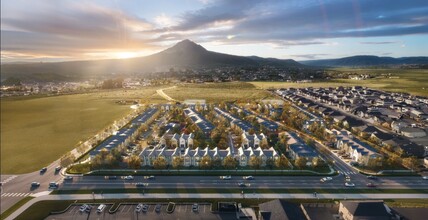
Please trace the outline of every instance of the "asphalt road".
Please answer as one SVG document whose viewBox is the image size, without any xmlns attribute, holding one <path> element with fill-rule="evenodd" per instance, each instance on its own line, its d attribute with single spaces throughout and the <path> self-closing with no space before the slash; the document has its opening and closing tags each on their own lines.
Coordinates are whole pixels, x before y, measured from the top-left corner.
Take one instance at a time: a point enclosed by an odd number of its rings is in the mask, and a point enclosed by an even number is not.
<svg viewBox="0 0 428 220">
<path fill-rule="evenodd" d="M 1 182 L 4 182 L 1 187 L 1 213 L 2 213 L 14 204 L 23 198 L 39 192 L 45 191 L 49 190 L 49 182 L 61 182 L 63 178 L 58 172 L 55 172 L 55 167 L 59 165 L 59 160 L 50 164 L 46 172 L 42 174 L 38 171 L 26 174 L 18 175 L 1 175 Z M 39 182 L 40 186 L 35 188 L 31 188 L 31 182 Z"/>
</svg>

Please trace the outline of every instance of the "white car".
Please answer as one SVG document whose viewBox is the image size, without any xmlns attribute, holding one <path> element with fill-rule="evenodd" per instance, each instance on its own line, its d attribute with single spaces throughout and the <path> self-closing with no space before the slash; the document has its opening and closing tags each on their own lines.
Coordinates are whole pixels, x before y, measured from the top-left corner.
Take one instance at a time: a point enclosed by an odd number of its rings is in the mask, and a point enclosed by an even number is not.
<svg viewBox="0 0 428 220">
<path fill-rule="evenodd" d="M 332 177 L 325 177 L 319 180 L 322 182 L 325 182 L 333 180 L 332 179 Z"/>
<path fill-rule="evenodd" d="M 348 187 L 355 187 L 355 184 L 350 182 L 345 182 L 345 186 Z"/>
<path fill-rule="evenodd" d="M 230 180 L 231 178 L 231 176 L 229 175 L 227 176 L 220 176 L 220 179 L 225 180 Z"/>
<path fill-rule="evenodd" d="M 244 176 L 243 179 L 246 180 L 254 180 L 254 177 L 252 176 Z"/>
<path fill-rule="evenodd" d="M 155 179 L 155 176 L 144 176 L 144 179 L 153 180 Z"/>
<path fill-rule="evenodd" d="M 132 180 L 135 178 L 133 176 L 129 175 L 130 176 L 125 176 L 124 179 L 127 180 Z"/>
<path fill-rule="evenodd" d="M 73 177 L 71 176 L 68 176 L 64 177 L 64 180 L 68 180 L 69 181 L 73 180 Z"/>
<path fill-rule="evenodd" d="M 428 180 L 428 176 L 422 176 L 422 179 L 427 180 Z"/>
</svg>

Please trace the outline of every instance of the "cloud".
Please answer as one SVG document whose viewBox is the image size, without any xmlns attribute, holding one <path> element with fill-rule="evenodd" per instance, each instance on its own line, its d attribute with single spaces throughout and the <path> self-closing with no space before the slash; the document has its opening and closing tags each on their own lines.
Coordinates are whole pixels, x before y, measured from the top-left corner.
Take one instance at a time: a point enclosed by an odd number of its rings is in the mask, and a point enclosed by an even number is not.
<svg viewBox="0 0 428 220">
<path fill-rule="evenodd" d="M 316 59 L 320 57 L 328 56 L 329 54 L 322 53 L 318 53 L 316 54 L 305 54 L 291 55 L 291 57 L 295 57 L 299 59 L 299 58 L 303 58 L 305 60 L 309 60 Z"/>
<path fill-rule="evenodd" d="M 388 44 L 395 44 L 400 42 L 397 41 L 383 41 L 377 42 L 379 41 L 375 41 L 373 42 L 358 42 L 361 44 L 377 45 Z"/>
</svg>

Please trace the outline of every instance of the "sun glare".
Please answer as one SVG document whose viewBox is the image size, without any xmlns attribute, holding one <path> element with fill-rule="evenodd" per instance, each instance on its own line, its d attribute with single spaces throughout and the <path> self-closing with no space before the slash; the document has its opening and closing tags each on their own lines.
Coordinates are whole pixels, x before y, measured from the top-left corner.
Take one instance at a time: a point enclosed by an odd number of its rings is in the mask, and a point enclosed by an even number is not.
<svg viewBox="0 0 428 220">
<path fill-rule="evenodd" d="M 115 58 L 122 59 L 124 59 L 136 57 L 139 55 L 135 52 L 119 52 L 114 54 Z"/>
</svg>

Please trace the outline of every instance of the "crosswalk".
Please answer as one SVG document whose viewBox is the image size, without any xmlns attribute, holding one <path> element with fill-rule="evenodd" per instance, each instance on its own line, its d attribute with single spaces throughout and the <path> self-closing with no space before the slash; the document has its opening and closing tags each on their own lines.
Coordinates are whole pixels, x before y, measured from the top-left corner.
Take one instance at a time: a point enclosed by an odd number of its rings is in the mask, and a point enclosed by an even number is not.
<svg viewBox="0 0 428 220">
<path fill-rule="evenodd" d="M 33 193 L 3 193 L 2 192 L 1 197 L 25 197 L 33 195 Z"/>
<path fill-rule="evenodd" d="M 345 172 L 343 171 L 338 171 L 338 173 L 346 175 L 353 175 L 358 174 L 356 172 L 352 171 Z"/>
<path fill-rule="evenodd" d="M 8 177 L 8 178 L 1 182 L 3 182 L 3 184 L 4 184 L 16 178 L 17 177 L 19 176 L 16 175 L 15 175 Z"/>
</svg>

